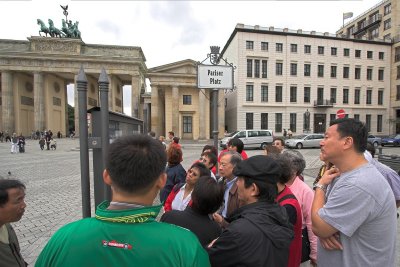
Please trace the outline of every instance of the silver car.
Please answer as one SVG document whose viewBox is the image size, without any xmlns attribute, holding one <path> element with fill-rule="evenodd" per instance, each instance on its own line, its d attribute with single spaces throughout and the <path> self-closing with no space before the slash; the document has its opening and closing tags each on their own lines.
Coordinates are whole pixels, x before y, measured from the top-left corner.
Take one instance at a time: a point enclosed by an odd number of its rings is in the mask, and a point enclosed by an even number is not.
<svg viewBox="0 0 400 267">
<path fill-rule="evenodd" d="M 295 136 L 290 139 L 286 139 L 285 141 L 285 145 L 290 148 L 295 148 L 299 149 L 303 148 L 320 147 L 320 141 L 324 140 L 324 135 L 322 134 L 307 134 L 303 135 Z"/>
</svg>

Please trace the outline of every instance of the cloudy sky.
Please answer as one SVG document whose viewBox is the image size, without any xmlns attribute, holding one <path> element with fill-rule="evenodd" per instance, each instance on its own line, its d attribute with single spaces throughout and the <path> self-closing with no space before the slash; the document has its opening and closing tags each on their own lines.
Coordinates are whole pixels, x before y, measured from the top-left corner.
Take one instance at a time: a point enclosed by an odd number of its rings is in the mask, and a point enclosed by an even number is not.
<svg viewBox="0 0 400 267">
<path fill-rule="evenodd" d="M 247 25 L 273 26 L 277 28 L 302 29 L 306 31 L 328 32 L 333 33 L 343 25 L 342 14 L 346 12 L 353 12 L 355 17 L 370 8 L 382 2 L 382 0 L 327 1 L 323 0 L 307 1 L 192 1 L 89 1 L 79 1 L 33 0 L 29 1 L 5 0 L 0 0 L 0 38 L 23 40 L 31 36 L 37 36 L 39 27 L 36 23 L 37 18 L 47 21 L 50 17 L 54 22 L 56 27 L 61 28 L 61 20 L 64 16 L 60 5 L 68 5 L 68 19 L 78 21 L 83 41 L 88 44 L 101 44 L 139 46 L 143 49 L 148 69 L 154 67 L 186 59 L 201 61 L 205 59 L 211 45 L 224 46 L 237 23 L 243 23 Z M 124 100 L 130 100 L 127 95 Z"/>
</svg>

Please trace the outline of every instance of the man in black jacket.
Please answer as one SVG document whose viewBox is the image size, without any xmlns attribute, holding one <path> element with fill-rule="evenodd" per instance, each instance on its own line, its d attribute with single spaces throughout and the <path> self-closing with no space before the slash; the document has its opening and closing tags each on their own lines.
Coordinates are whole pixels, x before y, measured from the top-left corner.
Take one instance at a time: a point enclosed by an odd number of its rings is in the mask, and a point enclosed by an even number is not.
<svg viewBox="0 0 400 267">
<path fill-rule="evenodd" d="M 234 170 L 234 174 L 238 177 L 237 183 L 239 199 L 242 205 L 234 214 L 228 218 L 229 226 L 222 232 L 221 236 L 208 246 L 208 252 L 212 266 L 224 267 L 225 266 L 287 266 L 289 251 L 289 247 L 294 235 L 292 225 L 288 222 L 288 217 L 284 208 L 279 206 L 275 201 L 277 193 L 277 185 L 278 178 L 281 174 L 281 170 L 278 164 L 272 157 L 260 155 L 252 157 L 237 164 Z"/>
</svg>

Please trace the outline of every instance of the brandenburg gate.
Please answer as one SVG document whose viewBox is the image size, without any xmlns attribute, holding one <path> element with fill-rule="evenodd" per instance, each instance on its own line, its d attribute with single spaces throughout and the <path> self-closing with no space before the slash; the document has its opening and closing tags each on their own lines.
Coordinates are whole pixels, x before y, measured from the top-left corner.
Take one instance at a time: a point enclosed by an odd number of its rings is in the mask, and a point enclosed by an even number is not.
<svg viewBox="0 0 400 267">
<path fill-rule="evenodd" d="M 75 84 L 75 132 L 79 134 L 76 76 L 83 65 L 88 81 L 88 109 L 99 105 L 98 79 L 103 67 L 109 76 L 109 111 L 123 113 L 123 86 L 128 84 L 132 86 L 131 105 L 132 116 L 143 120 L 143 101 L 140 97 L 145 88 L 145 76 L 147 69 L 145 64 L 146 60 L 141 47 L 91 44 L 85 44 L 81 39 L 31 36 L 27 41 L 21 40 L 0 40 L 0 74 L 1 78 L 0 89 L 1 93 L 0 104 L 0 130 L 25 135 L 30 135 L 31 131 L 51 129 L 54 134 L 60 131 L 63 135 L 67 134 L 69 128 L 68 121 L 67 84 Z"/>
</svg>

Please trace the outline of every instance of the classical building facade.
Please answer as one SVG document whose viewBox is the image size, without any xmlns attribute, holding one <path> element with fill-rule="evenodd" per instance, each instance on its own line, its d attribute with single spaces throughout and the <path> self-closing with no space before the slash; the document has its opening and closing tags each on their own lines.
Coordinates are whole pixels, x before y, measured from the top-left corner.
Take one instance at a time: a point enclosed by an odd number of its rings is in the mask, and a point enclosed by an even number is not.
<svg viewBox="0 0 400 267">
<path fill-rule="evenodd" d="M 281 135 L 284 129 L 290 129 L 296 134 L 307 132 L 324 132 L 330 121 L 336 118 L 338 111 L 343 109 L 347 116 L 364 121 L 371 133 L 383 135 L 394 131 L 389 122 L 393 112 L 390 107 L 391 89 L 391 71 L 392 43 L 388 40 L 362 40 L 343 37 L 338 34 L 307 32 L 300 30 L 279 29 L 272 27 L 249 26 L 238 23 L 221 53 L 223 57 L 236 66 L 235 77 L 236 91 L 225 96 L 225 124 L 228 131 L 247 129 L 272 129 L 277 135 Z"/>
<path fill-rule="evenodd" d="M 391 56 L 386 59 L 391 62 L 391 74 L 389 78 L 391 84 L 390 105 L 391 109 L 389 117 L 387 118 L 390 123 L 393 124 L 393 132 L 400 133 L 400 1 L 396 0 L 383 0 L 357 17 L 349 21 L 341 28 L 336 32 L 341 36 L 352 39 L 370 40 L 374 40 L 378 38 L 387 40 L 392 43 L 391 50 Z M 367 55 L 363 54 L 364 58 Z"/>
<path fill-rule="evenodd" d="M 173 131 L 175 135 L 185 139 L 202 140 L 211 138 L 211 126 L 214 118 L 211 115 L 211 97 L 210 90 L 200 89 L 197 86 L 197 63 L 190 59 L 152 68 L 148 70 L 147 76 L 151 83 L 151 105 L 147 104 L 144 108 L 146 114 L 151 114 L 150 122 L 151 128 L 158 135 L 167 136 L 169 131 Z M 223 103 L 224 97 L 223 89 L 219 93 L 218 118 L 219 136 L 223 138 L 224 130 L 224 108 Z"/>
<path fill-rule="evenodd" d="M 147 70 L 144 55 L 140 47 L 87 44 L 78 39 L 41 37 L 30 37 L 28 41 L 12 40 L 0 40 L 0 72 L 1 80 L 0 87 L 1 93 L 0 130 L 30 135 L 31 131 L 50 129 L 55 133 L 59 131 L 64 134 L 68 133 L 67 104 L 67 85 L 76 83 L 76 77 L 82 65 L 88 81 L 88 109 L 99 105 L 98 79 L 102 69 L 106 69 L 109 79 L 109 110 L 116 112 L 123 113 L 123 98 L 122 85 L 132 85 L 132 91 L 131 104 L 133 117 L 142 118 L 143 114 L 142 110 L 143 104 L 140 95 L 145 90 L 145 74 Z M 75 87 L 75 130 L 79 135 L 78 110 L 78 94 Z"/>
</svg>

